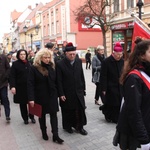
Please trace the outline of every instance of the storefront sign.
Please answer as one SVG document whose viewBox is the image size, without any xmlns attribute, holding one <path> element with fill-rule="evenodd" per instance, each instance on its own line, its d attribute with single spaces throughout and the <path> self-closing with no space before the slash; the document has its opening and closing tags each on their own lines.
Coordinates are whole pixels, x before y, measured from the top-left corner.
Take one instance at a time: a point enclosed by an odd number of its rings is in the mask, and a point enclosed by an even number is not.
<svg viewBox="0 0 150 150">
<path fill-rule="evenodd" d="M 130 28 L 134 26 L 134 22 L 125 22 L 127 23 L 116 24 L 111 26 L 111 30 L 115 30 L 124 29 Z"/>
</svg>

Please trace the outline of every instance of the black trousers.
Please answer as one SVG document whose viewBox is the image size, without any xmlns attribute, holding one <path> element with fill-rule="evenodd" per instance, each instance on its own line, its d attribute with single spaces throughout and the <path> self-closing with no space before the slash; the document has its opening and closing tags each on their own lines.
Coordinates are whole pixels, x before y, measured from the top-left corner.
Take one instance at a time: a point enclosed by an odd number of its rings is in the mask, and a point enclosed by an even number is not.
<svg viewBox="0 0 150 150">
<path fill-rule="evenodd" d="M 8 117 L 10 117 L 10 103 L 8 97 L 8 91 L 7 86 L 4 87 L 0 89 L 0 94 L 1 100 L 3 104 L 5 112 L 5 116 Z"/>
<path fill-rule="evenodd" d="M 20 104 L 20 109 L 21 115 L 24 121 L 28 120 L 28 118 L 33 119 L 34 117 L 34 115 L 28 113 L 28 109 L 27 104 Z"/>
<path fill-rule="evenodd" d="M 95 100 L 97 100 L 98 102 L 100 95 L 101 97 L 101 91 L 100 87 L 101 89 L 100 83 L 96 83 L 95 86 L 96 84 L 95 96 Z"/>
<path fill-rule="evenodd" d="M 91 65 L 91 61 L 86 61 L 86 69 L 90 68 L 88 69 L 90 69 Z"/>
<path fill-rule="evenodd" d="M 51 131 L 55 137 L 56 136 L 58 135 L 58 125 L 57 112 L 56 113 L 52 113 L 48 114 L 50 115 L 50 122 L 52 131 Z M 46 132 L 47 127 L 46 124 L 46 114 L 42 113 L 41 119 L 40 117 L 39 120 L 40 127 L 42 131 L 42 132 Z"/>
</svg>

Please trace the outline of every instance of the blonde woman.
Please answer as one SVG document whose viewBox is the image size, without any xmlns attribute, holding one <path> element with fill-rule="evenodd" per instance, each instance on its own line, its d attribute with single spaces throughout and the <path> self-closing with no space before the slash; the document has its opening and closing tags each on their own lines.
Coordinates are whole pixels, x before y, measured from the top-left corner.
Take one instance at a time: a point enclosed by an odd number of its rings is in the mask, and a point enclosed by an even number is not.
<svg viewBox="0 0 150 150">
<path fill-rule="evenodd" d="M 56 78 L 55 71 L 55 67 L 53 62 L 53 58 L 51 52 L 46 49 L 42 49 L 36 53 L 36 55 L 34 59 L 33 65 L 30 70 L 29 74 L 28 83 L 28 94 L 29 102 L 32 107 L 34 106 L 34 103 L 40 104 L 42 107 L 42 116 L 39 120 L 40 127 L 42 132 L 42 136 L 44 140 L 48 140 L 47 130 L 46 123 L 46 114 L 49 114 L 50 116 L 50 120 L 53 137 L 53 141 L 58 143 L 61 144 L 65 141 L 58 137 L 58 125 L 57 114 L 58 108 L 57 91 L 55 83 Z"/>
</svg>

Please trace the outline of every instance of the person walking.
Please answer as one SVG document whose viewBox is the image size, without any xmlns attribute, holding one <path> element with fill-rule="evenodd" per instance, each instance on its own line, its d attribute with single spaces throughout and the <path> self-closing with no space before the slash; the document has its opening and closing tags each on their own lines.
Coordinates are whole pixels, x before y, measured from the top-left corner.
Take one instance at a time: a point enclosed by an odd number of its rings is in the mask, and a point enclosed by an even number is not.
<svg viewBox="0 0 150 150">
<path fill-rule="evenodd" d="M 5 113 L 6 121 L 9 122 L 11 118 L 10 117 L 10 103 L 8 97 L 8 83 L 10 68 L 9 62 L 7 56 L 3 54 L 3 50 L 0 50 L 0 95 L 1 103 L 3 104 Z"/>
<path fill-rule="evenodd" d="M 42 106 L 42 114 L 40 119 L 39 117 L 39 122 L 42 133 L 42 136 L 44 140 L 48 140 L 47 130 L 46 121 L 46 114 L 49 114 L 50 116 L 50 120 L 53 136 L 53 141 L 58 143 L 61 144 L 65 141 L 61 139 L 58 134 L 58 128 L 57 111 L 59 110 L 58 105 L 58 98 L 56 86 L 56 79 L 55 66 L 53 62 L 53 56 L 50 51 L 49 51 L 46 49 L 42 49 L 36 54 L 33 65 L 30 70 L 28 78 L 28 97 L 29 103 L 33 108 L 35 103 L 36 103 Z"/>
<path fill-rule="evenodd" d="M 122 68 L 123 70 L 124 61 L 122 57 L 123 55 L 123 49 L 120 43 L 118 41 L 114 46 L 112 55 L 111 55 L 108 57 L 102 62 L 100 79 L 102 96 L 102 101 L 104 105 L 99 108 L 102 109 L 103 114 L 104 114 L 106 121 L 111 122 L 117 123 L 119 115 L 121 103 L 122 97 L 123 97 L 122 92 L 122 87 L 119 82 L 119 79 L 121 74 Z"/>
<path fill-rule="evenodd" d="M 86 69 L 90 69 L 91 65 L 91 55 L 90 50 L 87 50 L 87 53 L 85 55 L 86 67 Z"/>
<path fill-rule="evenodd" d="M 86 109 L 84 97 L 85 93 L 85 82 L 83 70 L 82 65 L 82 61 L 78 58 L 76 58 L 76 49 L 71 42 L 66 45 L 65 52 L 65 58 L 59 61 L 58 62 L 56 66 L 57 78 L 57 84 L 60 101 L 61 110 L 62 114 L 62 119 L 63 129 L 64 129 L 69 133 L 73 133 L 72 127 L 73 127 L 77 130 L 76 131 L 83 135 L 88 135 L 87 131 L 82 127 L 87 124 L 87 122 L 85 112 L 85 107 Z"/>
<path fill-rule="evenodd" d="M 32 123 L 36 123 L 36 122 L 33 115 L 29 114 L 27 104 L 28 104 L 27 89 L 27 79 L 30 66 L 31 66 L 27 59 L 27 51 L 23 49 L 20 49 L 17 53 L 16 58 L 17 56 L 17 60 L 14 62 L 13 62 L 10 73 L 10 87 L 11 91 L 14 96 L 13 98 L 15 103 L 19 104 L 20 108 L 21 115 L 23 120 L 24 120 L 24 124 L 28 124 L 28 118 L 30 118 Z"/>
<path fill-rule="evenodd" d="M 124 101 L 120 114 L 117 126 L 117 129 L 118 135 L 115 142 L 120 144 L 119 145 L 122 150 L 135 150 L 140 147 L 141 147 L 142 150 L 149 150 L 150 148 L 150 103 L 149 99 L 150 95 L 150 40 L 146 40 L 136 39 L 135 43 L 136 43 L 134 50 L 130 55 L 130 56 L 127 62 L 120 79 L 120 83 L 123 85 L 124 93 Z"/>
<path fill-rule="evenodd" d="M 100 84 L 101 86 L 100 81 L 101 66 L 103 60 L 105 59 L 104 52 L 104 47 L 102 45 L 98 45 L 97 47 L 95 56 L 92 58 L 92 82 L 94 82 L 96 86 L 95 95 L 95 103 L 96 105 L 100 105 L 99 101 L 99 97 L 101 96 L 100 90 L 101 92 L 100 88 L 101 90 Z M 94 79 L 94 74 L 95 72 L 99 74 L 97 74 L 98 76 L 97 75 L 98 79 L 99 80 L 95 79 L 98 81 L 93 81 Z"/>
</svg>

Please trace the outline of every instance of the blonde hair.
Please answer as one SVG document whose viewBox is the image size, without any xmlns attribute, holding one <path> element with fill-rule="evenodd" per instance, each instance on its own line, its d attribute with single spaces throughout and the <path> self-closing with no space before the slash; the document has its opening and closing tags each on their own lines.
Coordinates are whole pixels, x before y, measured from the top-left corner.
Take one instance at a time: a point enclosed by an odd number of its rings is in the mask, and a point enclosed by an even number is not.
<svg viewBox="0 0 150 150">
<path fill-rule="evenodd" d="M 104 50 L 104 46 L 100 45 L 97 46 L 97 51 L 100 50 Z"/>
<path fill-rule="evenodd" d="M 36 53 L 33 63 L 33 65 L 37 67 L 40 66 L 41 66 L 41 58 L 44 56 L 42 55 L 50 56 L 50 63 L 53 69 L 54 68 L 55 68 L 54 60 L 53 59 L 53 55 L 51 51 L 46 48 L 44 48 L 40 50 Z"/>
</svg>

